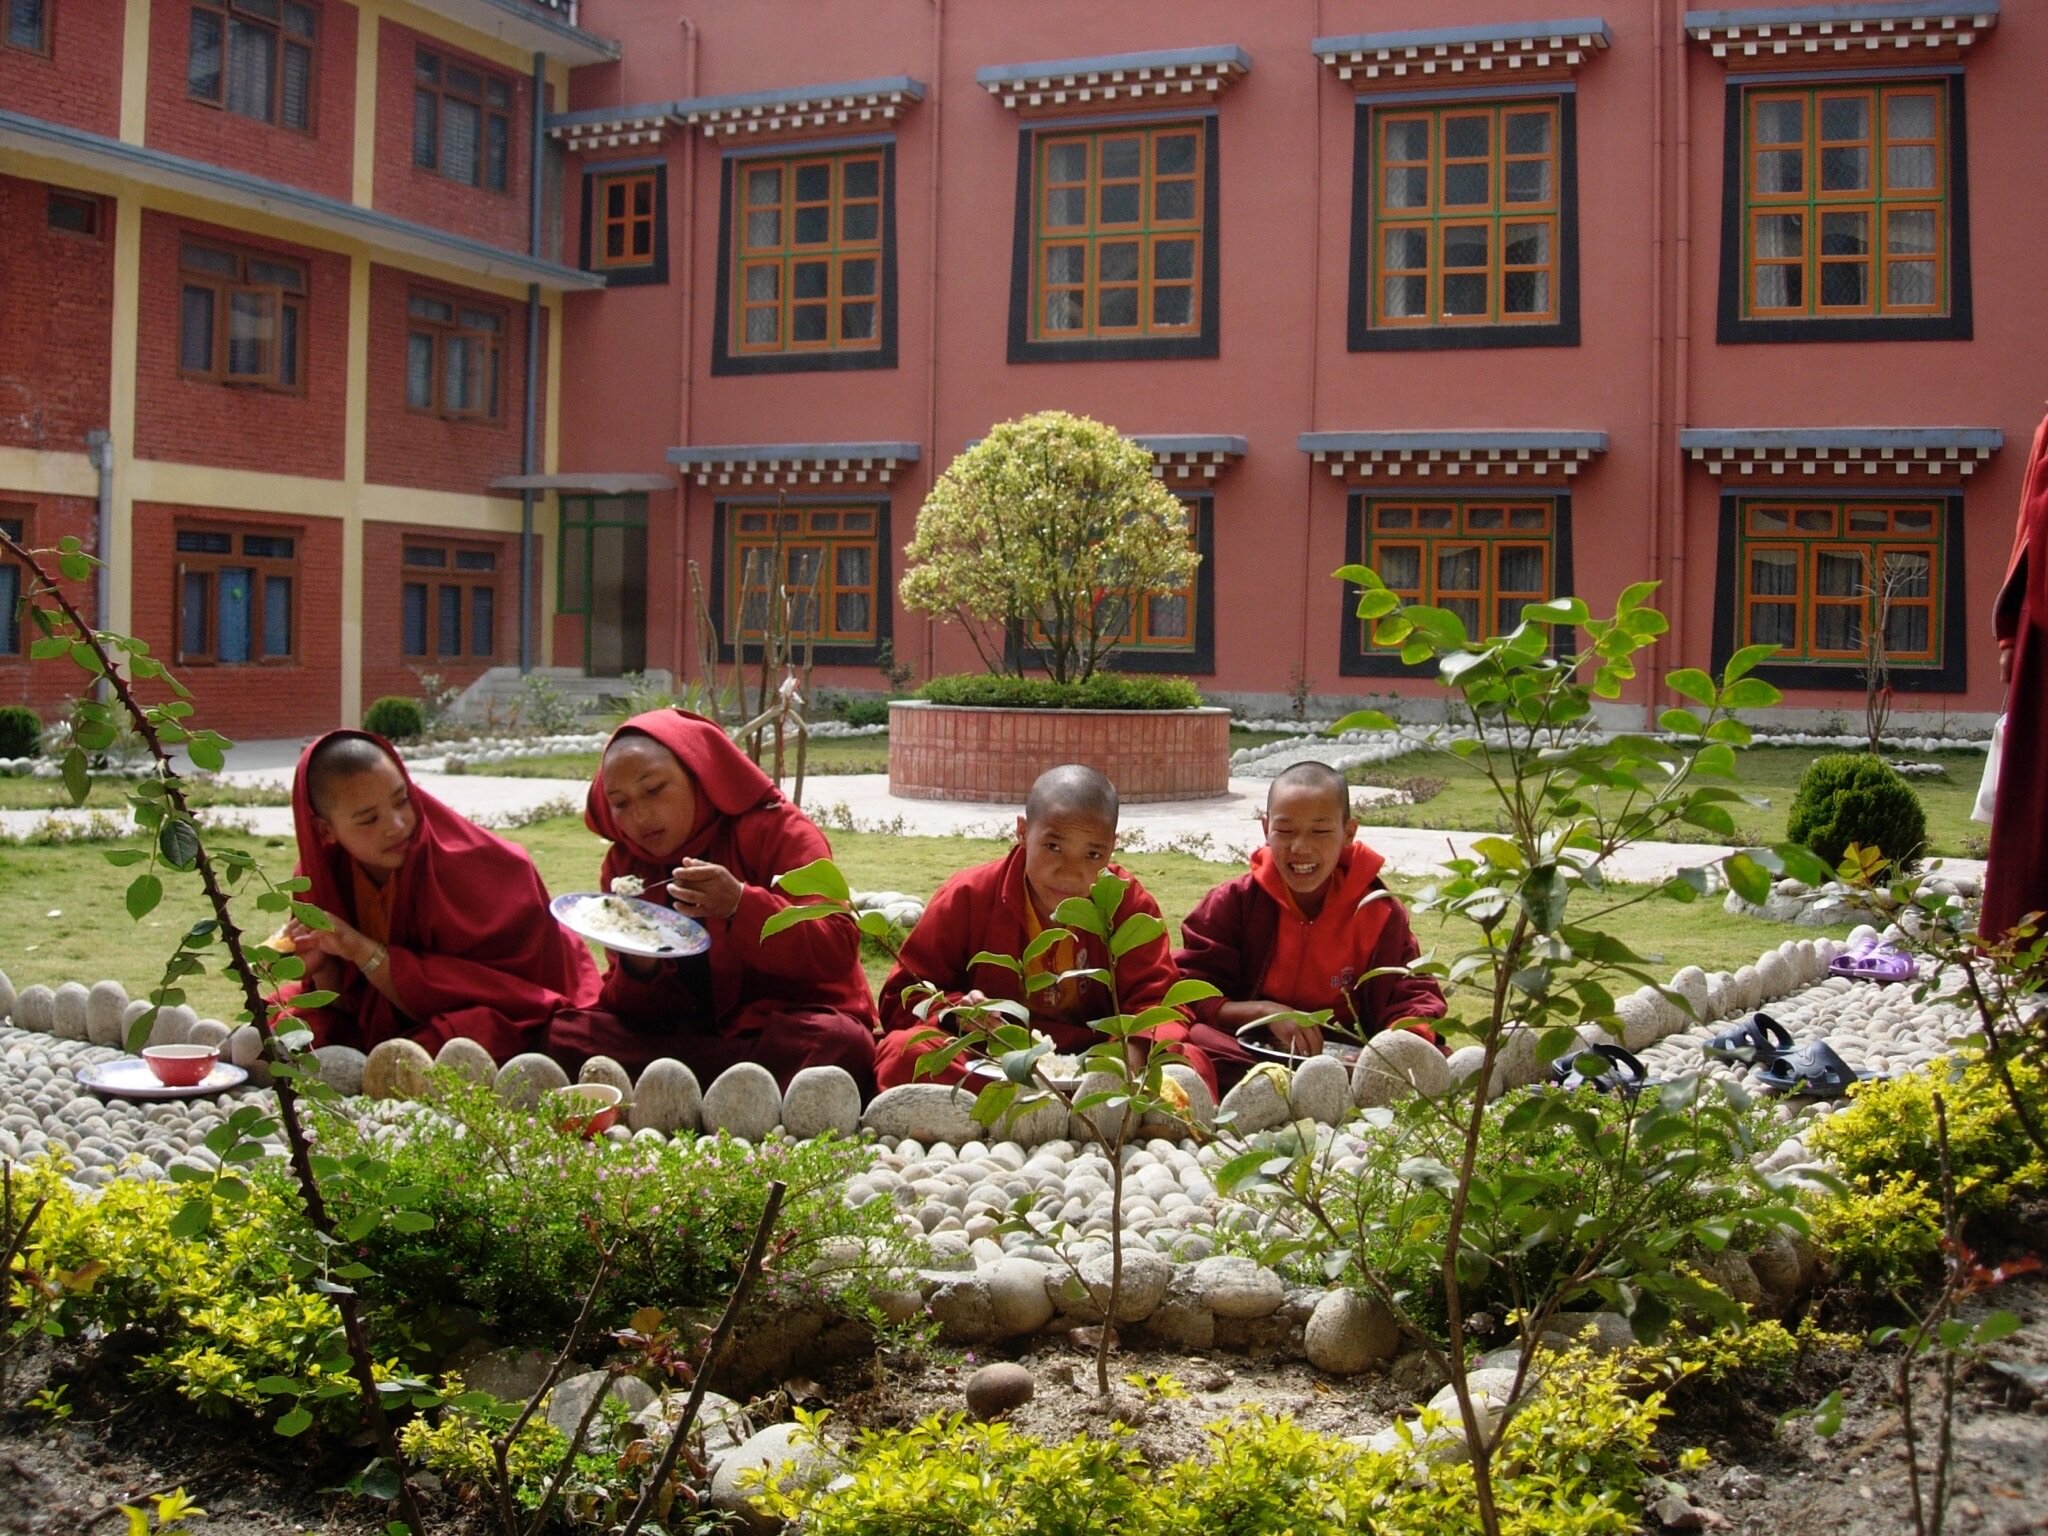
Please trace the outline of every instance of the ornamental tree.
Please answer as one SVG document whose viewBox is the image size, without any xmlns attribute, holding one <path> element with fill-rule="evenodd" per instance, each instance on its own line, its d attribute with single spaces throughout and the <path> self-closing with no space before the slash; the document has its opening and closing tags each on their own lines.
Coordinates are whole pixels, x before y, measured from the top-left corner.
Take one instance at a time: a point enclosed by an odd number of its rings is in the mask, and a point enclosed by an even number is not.
<svg viewBox="0 0 2048 1536">
<path fill-rule="evenodd" d="M 907 607 L 961 621 L 990 672 L 1022 675 L 1029 664 L 1041 664 L 1056 682 L 1082 682 L 1126 637 L 1143 600 L 1187 585 L 1199 558 L 1189 547 L 1187 511 L 1154 475 L 1151 454 L 1103 423 L 1056 410 L 996 425 L 986 438 L 953 461 L 923 503 L 900 590 Z"/>
</svg>

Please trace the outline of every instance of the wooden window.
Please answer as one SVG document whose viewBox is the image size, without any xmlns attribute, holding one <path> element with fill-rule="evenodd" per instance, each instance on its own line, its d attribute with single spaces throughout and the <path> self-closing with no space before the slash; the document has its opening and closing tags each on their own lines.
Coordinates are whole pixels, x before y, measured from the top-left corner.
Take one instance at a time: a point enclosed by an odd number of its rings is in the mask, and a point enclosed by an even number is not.
<svg viewBox="0 0 2048 1536">
<path fill-rule="evenodd" d="M 26 587 L 23 567 L 4 553 L 0 553 L 0 658 L 15 658 L 24 654 L 25 618 L 21 606 Z M 0 532 L 25 547 L 27 543 L 28 508 L 0 506 Z"/>
<path fill-rule="evenodd" d="M 734 508 L 729 518 L 727 635 L 745 643 L 765 638 L 771 603 L 788 594 L 791 636 L 825 645 L 873 645 L 878 638 L 878 604 L 886 598 L 876 582 L 880 557 L 878 515 L 874 506 L 773 508 L 744 506 Z"/>
<path fill-rule="evenodd" d="M 880 347 L 883 246 L 883 156 L 877 149 L 846 154 L 738 161 L 732 166 L 738 209 L 734 221 L 732 351 L 741 356 L 810 351 L 868 351 Z"/>
<path fill-rule="evenodd" d="M 1553 100 L 1520 100 L 1507 103 L 1385 109 L 1373 113 L 1371 141 L 1375 172 L 1370 253 L 1371 324 L 1383 328 L 1556 324 L 1561 306 L 1561 218 L 1560 104 Z"/>
<path fill-rule="evenodd" d="M 0 41 L 9 47 L 46 55 L 50 53 L 50 16 L 53 0 L 5 0 L 4 31 L 0 31 Z"/>
<path fill-rule="evenodd" d="M 100 236 L 103 204 L 99 197 L 51 188 L 48 192 L 46 204 L 46 224 L 50 230 L 97 240 Z"/>
<path fill-rule="evenodd" d="M 1200 125 L 1172 126 L 1040 134 L 1035 145 L 1031 338 L 1042 341 L 1193 336 L 1200 331 L 1203 310 L 1204 136 Z"/>
<path fill-rule="evenodd" d="M 427 49 L 415 50 L 413 164 L 454 181 L 499 192 L 507 191 L 513 88 L 506 79 Z"/>
<path fill-rule="evenodd" d="M 1549 501 L 1387 499 L 1368 502 L 1364 507 L 1364 560 L 1404 602 L 1443 608 L 1457 614 L 1473 638 L 1511 632 L 1527 605 L 1549 599 L 1555 550 L 1555 513 Z M 1359 640 L 1362 652 L 1371 650 L 1370 624 L 1363 625 Z"/>
<path fill-rule="evenodd" d="M 304 132 L 312 130 L 317 26 L 314 8 L 297 0 L 191 0 L 187 81 L 189 97 L 239 115 Z"/>
<path fill-rule="evenodd" d="M 589 264 L 596 270 L 651 268 L 657 260 L 657 172 L 652 169 L 596 176 L 591 205 L 593 226 Z"/>
<path fill-rule="evenodd" d="M 1749 319 L 1780 319 L 1946 315 L 1949 311 L 1947 95 L 1940 83 L 1750 87 L 1743 95 L 1743 315 Z"/>
<path fill-rule="evenodd" d="M 402 653 L 407 660 L 489 663 L 497 651 L 496 611 L 498 554 L 494 548 L 450 543 L 406 543 L 402 555 Z"/>
<path fill-rule="evenodd" d="M 1773 664 L 1804 663 L 1863 665 L 1881 615 L 1884 646 L 1894 665 L 1939 666 L 1943 649 L 1938 596 L 1943 588 L 1942 507 L 1936 501 L 1752 501 L 1742 503 L 1739 516 L 1739 643 L 1779 645 Z"/>
<path fill-rule="evenodd" d="M 187 377 L 295 391 L 301 388 L 307 283 L 304 265 L 265 253 L 188 240 L 181 247 L 180 370 Z"/>
<path fill-rule="evenodd" d="M 406 402 L 409 408 L 455 419 L 495 421 L 499 414 L 503 315 L 495 310 L 479 308 L 449 296 L 415 292 L 408 297 L 406 372 Z"/>
<path fill-rule="evenodd" d="M 290 662 L 295 654 L 295 614 L 298 567 L 295 533 L 180 525 L 174 532 L 176 656 L 179 662 L 228 665 Z"/>
</svg>

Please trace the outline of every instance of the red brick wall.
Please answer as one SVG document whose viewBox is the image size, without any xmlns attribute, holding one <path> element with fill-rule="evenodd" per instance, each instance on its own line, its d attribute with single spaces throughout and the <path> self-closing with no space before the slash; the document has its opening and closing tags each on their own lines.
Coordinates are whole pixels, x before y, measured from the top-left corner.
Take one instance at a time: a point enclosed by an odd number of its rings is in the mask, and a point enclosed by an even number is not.
<svg viewBox="0 0 2048 1536">
<path fill-rule="evenodd" d="M 379 265 L 372 268 L 368 390 L 367 477 L 370 481 L 482 495 L 494 478 L 519 473 L 524 406 L 526 320 L 524 303 L 417 279 L 401 270 Z M 414 291 L 448 297 L 492 311 L 501 317 L 499 414 L 496 421 L 454 420 L 406 406 L 407 303 Z M 542 311 L 540 356 L 546 358 L 547 314 Z"/>
<path fill-rule="evenodd" d="M 421 525 L 367 524 L 364 532 L 363 665 L 362 694 L 365 704 L 382 695 L 422 696 L 420 672 L 437 673 L 443 687 L 469 685 L 490 665 L 517 663 L 518 540 L 516 535 L 495 535 Z M 403 546 L 408 537 L 457 540 L 469 546 L 488 545 L 498 550 L 495 588 L 495 657 L 473 661 L 465 657 L 461 665 L 407 659 L 403 654 L 402 588 L 409 573 L 430 583 L 437 572 L 406 573 L 402 563 Z"/>
<path fill-rule="evenodd" d="M 348 200 L 351 188 L 357 11 L 340 0 L 308 0 L 318 9 L 311 130 L 304 132 L 228 112 L 224 108 L 193 100 L 187 90 L 190 0 L 159 0 L 152 6 L 146 134 L 149 146 Z"/>
<path fill-rule="evenodd" d="M 48 722 L 64 717 L 86 677 L 68 658 L 31 662 L 27 655 L 28 643 L 37 632 L 31 626 L 24 632 L 20 656 L 0 656 L 0 705 L 28 705 L 37 709 Z M 23 520 L 25 541 L 31 548 L 50 547 L 66 536 L 78 537 L 88 551 L 97 551 L 97 504 L 91 498 L 40 496 L 13 491 L 0 485 L 0 517 Z M 94 583 L 67 584 L 67 590 L 90 620 L 94 615 Z M 12 615 L 3 615 L 0 622 L 12 622 Z"/>
<path fill-rule="evenodd" d="M 47 223 L 47 185 L 0 175 L 0 446 L 82 452 L 85 431 L 108 424 L 114 203 L 101 200 L 101 232 L 94 238 L 52 230 Z"/>
<path fill-rule="evenodd" d="M 49 7 L 51 50 L 47 57 L 0 45 L 0 106 L 112 137 L 118 135 L 125 6 L 114 0 L 60 0 Z"/>
<path fill-rule="evenodd" d="M 382 211 L 522 252 L 527 247 L 531 73 L 505 69 L 386 19 L 378 28 L 378 93 L 374 203 Z M 513 86 L 506 189 L 502 192 L 462 184 L 412 164 L 412 139 L 415 50 L 423 45 L 442 57 L 499 77 Z"/>
<path fill-rule="evenodd" d="M 237 235 L 222 228 L 146 211 L 142 231 L 140 321 L 138 343 L 136 452 L 138 457 L 338 479 L 343 475 L 349 264 L 347 256 Z M 300 392 L 292 393 L 184 378 L 179 373 L 180 307 L 179 261 L 181 238 L 186 231 L 217 241 L 288 257 L 306 264 L 308 281 Z"/>
<path fill-rule="evenodd" d="M 1107 774 L 1126 803 L 1223 796 L 1228 790 L 1229 713 L 1222 709 L 1150 712 L 1116 711 L 989 709 L 896 703 L 890 707 L 890 793 L 911 798 L 1022 804 L 1038 774 L 1062 763 L 1083 763 Z"/>
<path fill-rule="evenodd" d="M 135 563 L 133 606 L 135 627 L 192 692 L 196 723 L 241 740 L 306 735 L 339 724 L 341 684 L 340 622 L 342 525 L 338 519 L 270 516 L 138 501 L 132 514 Z M 174 622 L 177 559 L 173 547 L 174 526 L 188 522 L 241 527 L 293 535 L 298 539 L 294 626 L 295 656 L 290 662 L 225 666 L 178 663 Z"/>
</svg>

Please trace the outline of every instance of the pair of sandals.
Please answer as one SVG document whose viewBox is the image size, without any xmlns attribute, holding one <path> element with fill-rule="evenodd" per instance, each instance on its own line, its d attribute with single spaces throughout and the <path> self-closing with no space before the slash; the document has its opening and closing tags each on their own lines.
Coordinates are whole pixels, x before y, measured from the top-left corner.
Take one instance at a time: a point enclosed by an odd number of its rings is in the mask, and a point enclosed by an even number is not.
<svg viewBox="0 0 2048 1536">
<path fill-rule="evenodd" d="M 1702 1043 L 1702 1053 L 1712 1060 L 1753 1066 L 1764 1087 L 1793 1098 L 1833 1100 L 1845 1097 L 1853 1084 L 1883 1076 L 1856 1072 L 1825 1040 L 1795 1045 L 1788 1030 L 1769 1015 L 1759 1012 L 1744 1023 L 1718 1033 Z"/>
<path fill-rule="evenodd" d="M 1912 958 L 1897 947 L 1872 935 L 1857 941 L 1848 951 L 1832 960 L 1829 965 L 1829 974 L 1854 980 L 1866 980 L 1882 984 L 1912 981 L 1917 978 L 1917 968 Z"/>
</svg>

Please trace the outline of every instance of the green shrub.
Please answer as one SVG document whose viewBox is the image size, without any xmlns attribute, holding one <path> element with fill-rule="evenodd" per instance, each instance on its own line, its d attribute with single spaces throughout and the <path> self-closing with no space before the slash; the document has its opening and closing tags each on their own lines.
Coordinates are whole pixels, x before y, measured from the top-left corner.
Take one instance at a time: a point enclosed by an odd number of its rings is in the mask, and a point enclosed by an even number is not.
<svg viewBox="0 0 2048 1536">
<path fill-rule="evenodd" d="M 42 727 L 40 719 L 34 710 L 23 706 L 0 707 L 0 758 L 27 758 L 39 755 Z"/>
<path fill-rule="evenodd" d="M 364 714 L 363 729 L 393 741 L 416 740 L 423 735 L 425 728 L 425 709 L 420 700 L 402 696 L 383 696 L 374 701 Z"/>
<path fill-rule="evenodd" d="M 1198 707 L 1202 702 L 1198 688 L 1186 679 L 1097 673 L 1081 682 L 1063 684 L 1044 678 L 977 674 L 936 677 L 919 689 L 919 697 L 930 703 L 959 706 L 1115 710 L 1172 710 Z"/>
<path fill-rule="evenodd" d="M 1835 753 L 1816 758 L 1803 775 L 1788 816 L 1787 838 L 1805 845 L 1831 867 L 1838 865 L 1850 844 L 1881 851 L 1901 873 L 1916 868 L 1927 841 L 1925 814 L 1913 789 L 1893 768 L 1868 753 Z"/>
<path fill-rule="evenodd" d="M 835 702 L 834 711 L 838 719 L 851 726 L 859 727 L 872 726 L 886 726 L 889 722 L 889 705 L 887 700 L 842 697 Z"/>
</svg>

